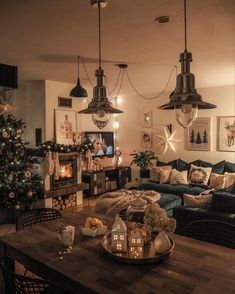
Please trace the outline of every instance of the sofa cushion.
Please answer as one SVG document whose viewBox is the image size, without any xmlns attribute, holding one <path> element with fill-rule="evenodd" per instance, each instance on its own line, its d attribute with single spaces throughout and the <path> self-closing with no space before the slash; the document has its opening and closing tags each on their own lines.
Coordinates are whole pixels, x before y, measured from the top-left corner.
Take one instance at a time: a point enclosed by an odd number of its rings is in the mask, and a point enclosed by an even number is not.
<svg viewBox="0 0 235 294">
<path fill-rule="evenodd" d="M 181 184 L 182 185 L 169 185 L 168 190 L 168 192 L 171 194 L 176 194 L 174 195 L 180 196 L 182 197 L 184 193 L 187 193 L 190 188 L 190 186 L 189 185 L 185 185 Z"/>
<path fill-rule="evenodd" d="M 189 168 L 189 164 L 186 162 L 180 159 L 178 159 L 177 164 L 177 170 L 180 171 L 188 170 Z"/>
<path fill-rule="evenodd" d="M 161 197 L 158 203 L 160 207 L 165 209 L 166 211 L 170 210 L 174 207 L 178 205 L 181 205 L 182 201 L 182 199 L 180 197 L 173 194 L 169 194 L 161 193 Z"/>
<path fill-rule="evenodd" d="M 210 183 L 209 187 L 212 188 L 217 189 L 221 189 L 225 188 L 226 176 L 221 174 L 213 173 L 211 173 L 210 179 Z"/>
<path fill-rule="evenodd" d="M 225 160 L 219 162 L 215 164 L 213 164 L 208 162 L 202 161 L 204 160 L 199 160 L 199 166 L 202 167 L 210 167 L 212 168 L 212 172 L 218 174 L 222 174 L 224 173 L 225 161 Z"/>
<path fill-rule="evenodd" d="M 235 172 L 235 163 L 227 162 L 226 160 L 225 165 L 224 171 L 226 172 L 230 172 L 229 173 Z"/>
<path fill-rule="evenodd" d="M 191 162 L 188 164 L 188 170 L 190 170 L 191 165 L 200 166 L 200 160 L 195 160 Z"/>
<path fill-rule="evenodd" d="M 164 170 L 164 167 L 159 167 L 160 175 L 160 184 L 169 183 L 170 181 L 170 176 L 172 168 L 171 165 L 170 167 L 166 169 L 166 167 Z"/>
<path fill-rule="evenodd" d="M 156 191 L 160 193 L 170 193 L 171 189 L 171 186 L 173 185 L 167 184 L 160 184 L 155 182 L 149 181 L 149 182 L 142 185 L 140 187 L 141 190 L 152 190 Z"/>
<path fill-rule="evenodd" d="M 189 189 L 187 193 L 193 195 L 198 195 L 206 189 L 204 188 L 206 188 L 208 187 L 196 186 L 191 187 L 193 186 L 189 187 Z"/>
<path fill-rule="evenodd" d="M 235 184 L 235 172 L 233 173 L 231 173 L 225 172 L 225 188 L 227 188 Z"/>
<path fill-rule="evenodd" d="M 187 170 L 179 171 L 175 169 L 172 169 L 171 171 L 170 180 L 170 184 L 188 184 L 188 182 L 187 178 L 188 172 Z"/>
<path fill-rule="evenodd" d="M 197 196 L 189 194 L 184 194 L 183 197 L 184 202 L 184 206 L 190 207 L 201 208 L 205 208 L 207 204 L 211 201 L 212 195 L 213 194 L 201 195 L 197 195 Z"/>
<path fill-rule="evenodd" d="M 150 172 L 150 181 L 153 181 L 159 183 L 160 181 L 160 168 L 163 169 L 172 169 L 172 166 L 157 166 L 155 167 L 151 167 Z"/>
<path fill-rule="evenodd" d="M 198 184 L 207 185 L 209 180 L 212 168 L 210 167 L 202 167 L 196 166 L 192 164 L 191 165 L 189 175 L 189 182 L 193 184 Z"/>
<path fill-rule="evenodd" d="M 162 162 L 158 160 L 156 163 L 157 166 L 172 166 L 172 168 L 176 168 L 177 166 L 177 160 L 169 161 L 168 163 L 164 162 Z"/>
<path fill-rule="evenodd" d="M 183 196 L 184 193 L 188 193 L 189 189 L 191 192 L 192 187 L 189 185 L 180 185 L 164 184 L 160 184 L 153 182 L 150 181 L 150 182 L 144 184 L 140 186 L 140 189 L 147 190 L 153 190 L 160 193 L 173 194 L 179 196 Z M 205 189 L 197 188 L 200 192 L 198 194 Z"/>
<path fill-rule="evenodd" d="M 234 213 L 235 215 L 235 195 L 225 192 L 215 192 L 212 197 L 211 202 L 208 208 L 210 210 L 223 212 L 230 213 Z"/>
</svg>

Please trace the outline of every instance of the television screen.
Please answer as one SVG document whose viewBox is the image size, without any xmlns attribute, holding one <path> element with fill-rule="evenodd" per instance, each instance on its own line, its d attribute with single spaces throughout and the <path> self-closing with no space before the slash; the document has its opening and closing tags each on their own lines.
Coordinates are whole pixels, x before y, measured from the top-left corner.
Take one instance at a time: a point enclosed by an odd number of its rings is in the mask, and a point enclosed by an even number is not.
<svg viewBox="0 0 235 294">
<path fill-rule="evenodd" d="M 85 132 L 84 135 L 85 139 L 88 139 L 92 144 L 93 142 L 93 149 L 91 153 L 92 156 L 95 157 L 113 157 L 114 155 L 114 133 L 112 132 Z"/>
</svg>

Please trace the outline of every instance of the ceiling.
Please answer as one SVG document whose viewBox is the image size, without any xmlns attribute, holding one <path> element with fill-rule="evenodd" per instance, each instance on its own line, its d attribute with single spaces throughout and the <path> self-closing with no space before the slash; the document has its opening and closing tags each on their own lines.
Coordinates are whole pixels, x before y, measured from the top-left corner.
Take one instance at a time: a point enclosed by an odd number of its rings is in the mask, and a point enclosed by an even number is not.
<svg viewBox="0 0 235 294">
<path fill-rule="evenodd" d="M 1 36 L 0 49 L 0 62 L 19 66 L 19 80 L 32 80 L 47 79 L 75 83 L 77 76 L 76 55 L 84 56 L 90 77 L 94 80 L 94 71 L 97 67 L 96 59 L 98 55 L 98 11 L 90 6 L 90 0 L 43 0 L 39 1 L 25 0 L 0 0 L 0 32 Z M 115 82 L 118 71 L 114 64 L 124 62 L 129 65 L 129 73 L 136 87 L 146 94 L 161 90 L 166 84 L 172 65 L 179 65 L 178 61 L 179 55 L 183 50 L 183 0 L 109 0 L 106 8 L 102 10 L 102 56 L 105 61 L 103 66 L 109 79 L 110 85 Z M 192 52 L 194 60 L 191 69 L 196 77 L 196 87 L 208 87 L 234 84 L 235 60 L 235 0 L 188 0 L 188 49 Z M 167 15 L 171 17 L 171 22 L 164 24 L 156 24 L 153 19 L 160 15 Z M 175 82 L 174 76 L 169 85 L 169 91 L 174 89 Z M 89 86 L 88 80 L 83 79 L 81 84 Z M 84 70 L 80 67 L 81 77 L 85 78 Z M 128 88 L 127 81 L 124 86 Z"/>
</svg>

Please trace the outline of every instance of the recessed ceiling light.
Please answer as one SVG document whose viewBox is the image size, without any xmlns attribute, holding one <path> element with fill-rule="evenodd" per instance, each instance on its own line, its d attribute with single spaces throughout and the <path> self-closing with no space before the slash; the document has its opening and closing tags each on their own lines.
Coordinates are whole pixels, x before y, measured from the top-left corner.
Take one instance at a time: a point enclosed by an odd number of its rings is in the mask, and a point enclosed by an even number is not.
<svg viewBox="0 0 235 294">
<path fill-rule="evenodd" d="M 155 22 L 162 24 L 162 23 L 166 23 L 170 21 L 170 17 L 168 16 L 159 16 L 155 18 Z"/>
</svg>

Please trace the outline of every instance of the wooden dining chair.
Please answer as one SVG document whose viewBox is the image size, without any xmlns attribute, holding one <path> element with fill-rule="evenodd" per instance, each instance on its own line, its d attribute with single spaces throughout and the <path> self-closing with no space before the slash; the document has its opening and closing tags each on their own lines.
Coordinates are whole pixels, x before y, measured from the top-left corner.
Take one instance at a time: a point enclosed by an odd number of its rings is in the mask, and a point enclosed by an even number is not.
<svg viewBox="0 0 235 294">
<path fill-rule="evenodd" d="M 17 220 L 16 223 L 16 231 L 25 230 L 32 227 L 32 226 L 48 221 L 56 219 L 61 217 L 61 213 L 58 211 L 54 209 L 50 208 L 38 208 L 40 209 L 35 209 L 27 211 L 21 214 L 20 215 Z"/>
<path fill-rule="evenodd" d="M 186 226 L 183 232 L 183 235 L 189 237 L 208 242 L 224 246 L 235 249 L 235 225 L 228 223 L 220 221 L 214 220 L 199 220 L 191 223 Z"/>
<path fill-rule="evenodd" d="M 2 272 L 5 284 L 5 293 L 10 294 L 42 294 L 40 293 L 49 294 L 62 294 L 66 292 L 64 292 L 54 284 L 52 282 L 45 280 L 33 278 L 28 277 L 17 274 L 11 270 L 12 259 L 6 257 L 2 257 L 0 260 L 0 265 Z"/>
</svg>

